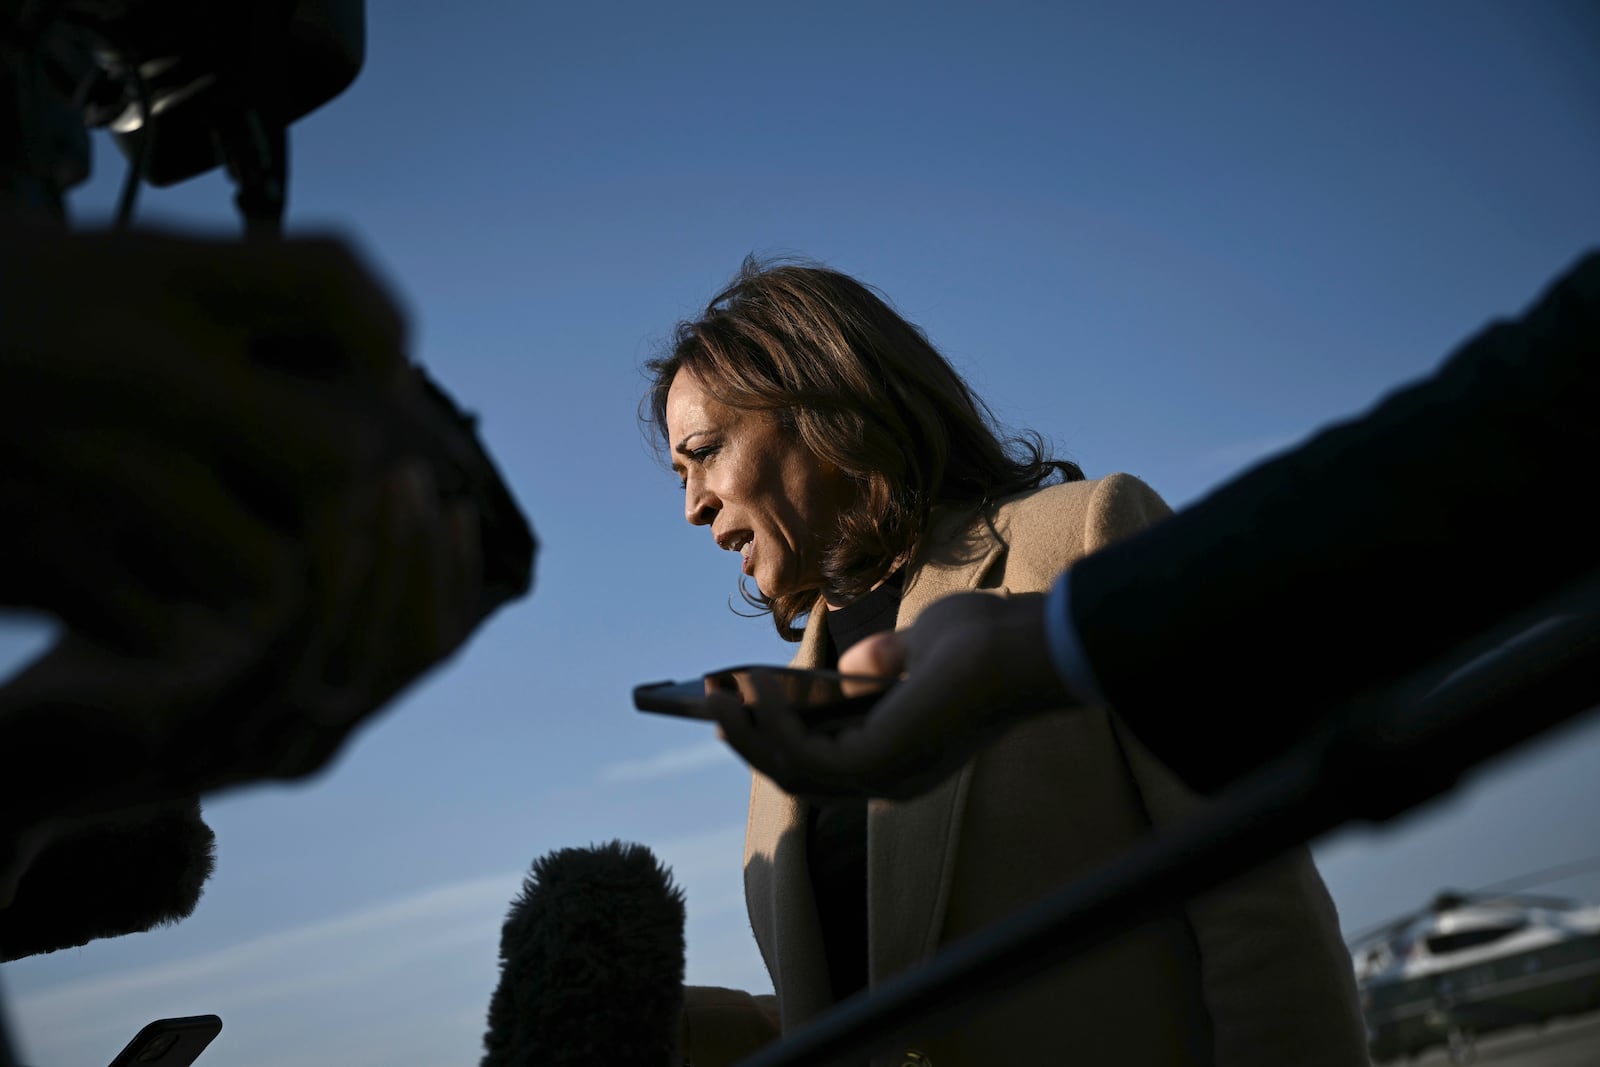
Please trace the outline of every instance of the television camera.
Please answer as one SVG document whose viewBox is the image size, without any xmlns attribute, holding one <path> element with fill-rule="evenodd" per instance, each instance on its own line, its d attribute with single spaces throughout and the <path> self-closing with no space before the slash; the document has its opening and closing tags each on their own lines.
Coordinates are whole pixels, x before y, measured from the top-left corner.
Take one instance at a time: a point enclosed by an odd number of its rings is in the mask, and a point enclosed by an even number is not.
<svg viewBox="0 0 1600 1067">
<path fill-rule="evenodd" d="M 0 0 L 0 409 L 9 457 L 0 474 L 10 499 L 28 502 L 0 530 L 0 607 L 45 612 L 63 625 L 57 646 L 0 689 L 0 753 L 11 754 L 0 799 L 0 960 L 174 921 L 188 912 L 209 869 L 209 834 L 192 808 L 194 795 L 262 778 L 300 777 L 323 767 L 354 727 L 532 584 L 536 537 L 480 439 L 475 419 L 402 351 L 401 328 L 387 293 L 338 242 L 280 238 L 289 180 L 288 126 L 349 86 L 363 65 L 365 18 L 360 0 Z M 137 564 L 156 592 L 138 605 L 185 606 L 191 589 L 231 598 L 203 581 L 163 588 L 194 564 L 162 530 L 205 508 L 117 482 L 128 440 L 159 446 L 158 475 L 180 466 L 237 507 L 301 549 L 287 607 L 256 627 L 239 664 L 181 692 L 212 657 L 204 628 L 191 628 L 202 652 L 141 662 L 140 632 L 157 624 L 115 605 Z M 106 129 L 129 163 L 116 228 L 128 229 L 141 185 L 167 186 L 222 166 L 235 184 L 245 240 L 194 239 L 157 233 L 72 234 L 65 197 L 90 174 L 90 130 Z M 120 812 L 148 830 L 140 805 L 174 805 L 179 829 L 169 881 L 187 888 L 113 921 L 64 904 L 83 881 L 72 843 Z M 370 603 L 385 556 L 368 545 L 388 536 L 428 563 L 437 541 L 407 529 L 396 515 L 463 516 L 448 545 L 471 563 L 438 557 L 448 596 L 420 610 L 399 591 L 391 617 L 417 621 L 414 648 L 356 639 L 362 629 L 328 604 Z M 359 426 L 364 465 L 350 474 L 301 441 L 316 409 L 317 427 Z M 416 472 L 417 506 L 363 503 L 365 520 L 342 525 L 346 498 L 395 500 L 389 481 Z M 118 654 L 47 668 L 68 645 Z M 145 684 L 159 667 L 189 702 L 157 708 L 169 690 Z M 214 454 L 195 419 L 249 456 Z M 263 588 L 253 567 L 210 571 Z M 340 342 L 372 327 L 371 353 Z M 117 506 L 145 552 L 131 557 Z M 256 607 L 243 593 L 227 609 Z M 102 884 L 97 900 L 120 896 Z"/>
<path fill-rule="evenodd" d="M 118 215 L 126 225 L 140 181 L 166 187 L 225 164 L 238 189 L 237 205 L 249 231 L 272 232 L 280 223 L 287 194 L 289 125 L 340 93 L 353 81 L 363 64 L 365 20 L 362 0 L 259 0 L 222 4 L 196 0 L 0 0 L 0 68 L 13 105 L 0 114 L 0 189 L 37 213 L 63 218 L 63 195 L 90 174 L 89 128 L 105 128 L 130 161 Z"/>
<path fill-rule="evenodd" d="M 0 0 L 0 218 L 8 210 L 31 221 L 66 222 L 65 194 L 90 174 L 89 129 L 105 128 L 129 161 L 116 224 L 128 226 L 140 184 L 168 186 L 224 165 L 237 190 L 235 201 L 248 237 L 279 233 L 289 186 L 288 126 L 348 88 L 364 63 L 365 15 L 362 0 Z M 481 617 L 529 590 L 535 544 L 531 529 L 477 437 L 475 421 L 418 368 L 423 406 L 409 419 L 396 419 L 396 450 L 428 457 L 442 495 L 472 496 L 479 508 L 483 566 Z M 262 339 L 259 358 L 316 374 L 323 356 L 304 337 Z"/>
</svg>

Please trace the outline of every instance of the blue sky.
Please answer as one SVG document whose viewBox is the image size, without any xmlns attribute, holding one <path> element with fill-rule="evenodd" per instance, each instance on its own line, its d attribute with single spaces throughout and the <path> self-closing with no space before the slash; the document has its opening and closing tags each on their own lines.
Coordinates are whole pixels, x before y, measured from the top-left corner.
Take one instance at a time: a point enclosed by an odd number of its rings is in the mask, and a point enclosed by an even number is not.
<svg viewBox="0 0 1600 1067">
<path fill-rule="evenodd" d="M 351 237 L 409 307 L 414 353 L 482 422 L 483 434 L 543 540 L 536 588 L 354 740 L 331 771 L 307 785 L 242 789 L 209 802 L 220 866 L 194 916 L 175 927 L 8 965 L 1 975 L 28 1060 L 38 1066 L 105 1061 L 149 1018 L 216 1011 L 225 1021 L 207 1067 L 476 1062 L 504 911 L 531 859 L 551 849 L 622 837 L 653 847 L 688 889 L 690 980 L 765 989 L 739 896 L 747 772 L 701 725 L 634 714 L 631 686 L 739 662 L 787 659 L 769 624 L 730 612 L 737 562 L 684 522 L 676 479 L 655 464 L 634 423 L 643 361 L 753 253 L 803 253 L 877 284 L 954 361 L 1009 425 L 1038 429 L 1093 476 L 1128 470 L 1180 505 L 1249 463 L 1423 373 L 1491 317 L 1516 312 L 1600 234 L 1600 28 L 1579 3 L 1235 4 L 908 4 L 450 5 L 394 0 L 370 7 L 368 65 L 351 90 L 294 128 L 290 226 L 300 232 L 332 229 Z M 1600 723 L 1588 722 L 1479 778 L 1458 796 L 1384 832 L 1350 831 L 1317 846 L 1348 930 L 1416 905 L 1442 885 L 1479 885 L 1589 854 L 1600 839 Z M 234 233 L 229 187 L 217 175 L 143 196 L 142 221 Z M 82 226 L 105 218 L 121 178 L 122 158 L 99 142 L 94 177 L 73 203 Z M 18 663 L 48 635 L 36 623 L 0 628 L 2 662 Z M 1581 487 L 1535 523 L 1590 503 Z M 1595 877 L 1547 887 L 1600 897 Z M 1199 708 L 1223 707 L 1227 694 L 1198 694 Z"/>
</svg>

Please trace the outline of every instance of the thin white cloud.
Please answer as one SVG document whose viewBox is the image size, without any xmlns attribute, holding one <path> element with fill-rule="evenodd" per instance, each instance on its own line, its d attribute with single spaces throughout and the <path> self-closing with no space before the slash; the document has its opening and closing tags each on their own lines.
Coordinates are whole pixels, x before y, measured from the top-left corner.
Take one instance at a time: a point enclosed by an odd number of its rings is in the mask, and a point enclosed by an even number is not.
<svg viewBox="0 0 1600 1067">
<path fill-rule="evenodd" d="M 641 781 L 684 774 L 722 765 L 734 758 L 725 744 L 713 740 L 696 745 L 672 748 L 641 759 L 612 763 L 601 768 L 598 775 L 599 783 L 606 784 Z"/>
<path fill-rule="evenodd" d="M 203 989 L 212 1004 L 223 998 L 236 1007 L 315 985 L 337 984 L 372 970 L 374 960 L 387 967 L 460 941 L 464 932 L 487 929 L 492 937 L 521 876 L 507 873 L 443 886 L 356 912 L 274 933 L 214 951 L 134 971 L 75 981 L 15 997 L 16 1013 L 36 1026 L 68 1025 L 116 1006 L 132 995 L 153 996 L 180 989 Z M 382 947 L 380 954 L 328 952 L 328 957 L 345 962 L 332 968 L 301 969 L 317 950 L 355 943 Z M 426 938 L 410 937 L 407 931 L 426 931 Z"/>
</svg>

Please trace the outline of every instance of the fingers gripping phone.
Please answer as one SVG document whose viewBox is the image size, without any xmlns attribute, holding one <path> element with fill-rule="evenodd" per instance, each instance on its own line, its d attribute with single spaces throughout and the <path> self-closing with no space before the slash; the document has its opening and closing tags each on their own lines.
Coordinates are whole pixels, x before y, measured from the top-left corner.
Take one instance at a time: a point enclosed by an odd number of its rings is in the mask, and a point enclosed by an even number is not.
<svg viewBox="0 0 1600 1067">
<path fill-rule="evenodd" d="M 640 711 L 696 719 L 715 720 L 705 701 L 709 693 L 723 691 L 741 694 L 747 706 L 755 706 L 759 694 L 752 672 L 758 671 L 775 682 L 781 695 L 807 725 L 820 730 L 836 729 L 859 721 L 895 682 L 893 678 L 842 674 L 832 671 L 747 665 L 710 672 L 692 681 L 651 683 L 638 686 L 633 690 L 635 707 Z"/>
<path fill-rule="evenodd" d="M 155 1067 L 189 1067 L 222 1029 L 222 1021 L 216 1014 L 158 1019 L 143 1027 L 108 1067 L 139 1067 L 146 1064 Z"/>
</svg>

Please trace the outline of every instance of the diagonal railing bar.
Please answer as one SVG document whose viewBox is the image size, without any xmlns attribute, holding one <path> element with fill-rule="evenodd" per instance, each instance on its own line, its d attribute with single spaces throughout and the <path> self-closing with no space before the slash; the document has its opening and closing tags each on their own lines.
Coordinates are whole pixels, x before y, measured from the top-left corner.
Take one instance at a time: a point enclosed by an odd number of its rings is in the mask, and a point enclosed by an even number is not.
<svg viewBox="0 0 1600 1067">
<path fill-rule="evenodd" d="M 1019 913 L 947 946 L 932 960 L 841 1003 L 792 1034 L 740 1061 L 737 1067 L 845 1067 L 884 1049 L 953 1030 L 963 1019 L 1028 979 L 1284 852 L 1352 820 L 1384 821 L 1446 792 L 1467 772 L 1519 744 L 1600 705 L 1600 574 L 1599 570 L 1469 643 L 1448 659 L 1357 702 L 1283 757 L 1246 777 L 1200 807 L 1191 818 L 1151 836 L 1121 856 Z"/>
</svg>

